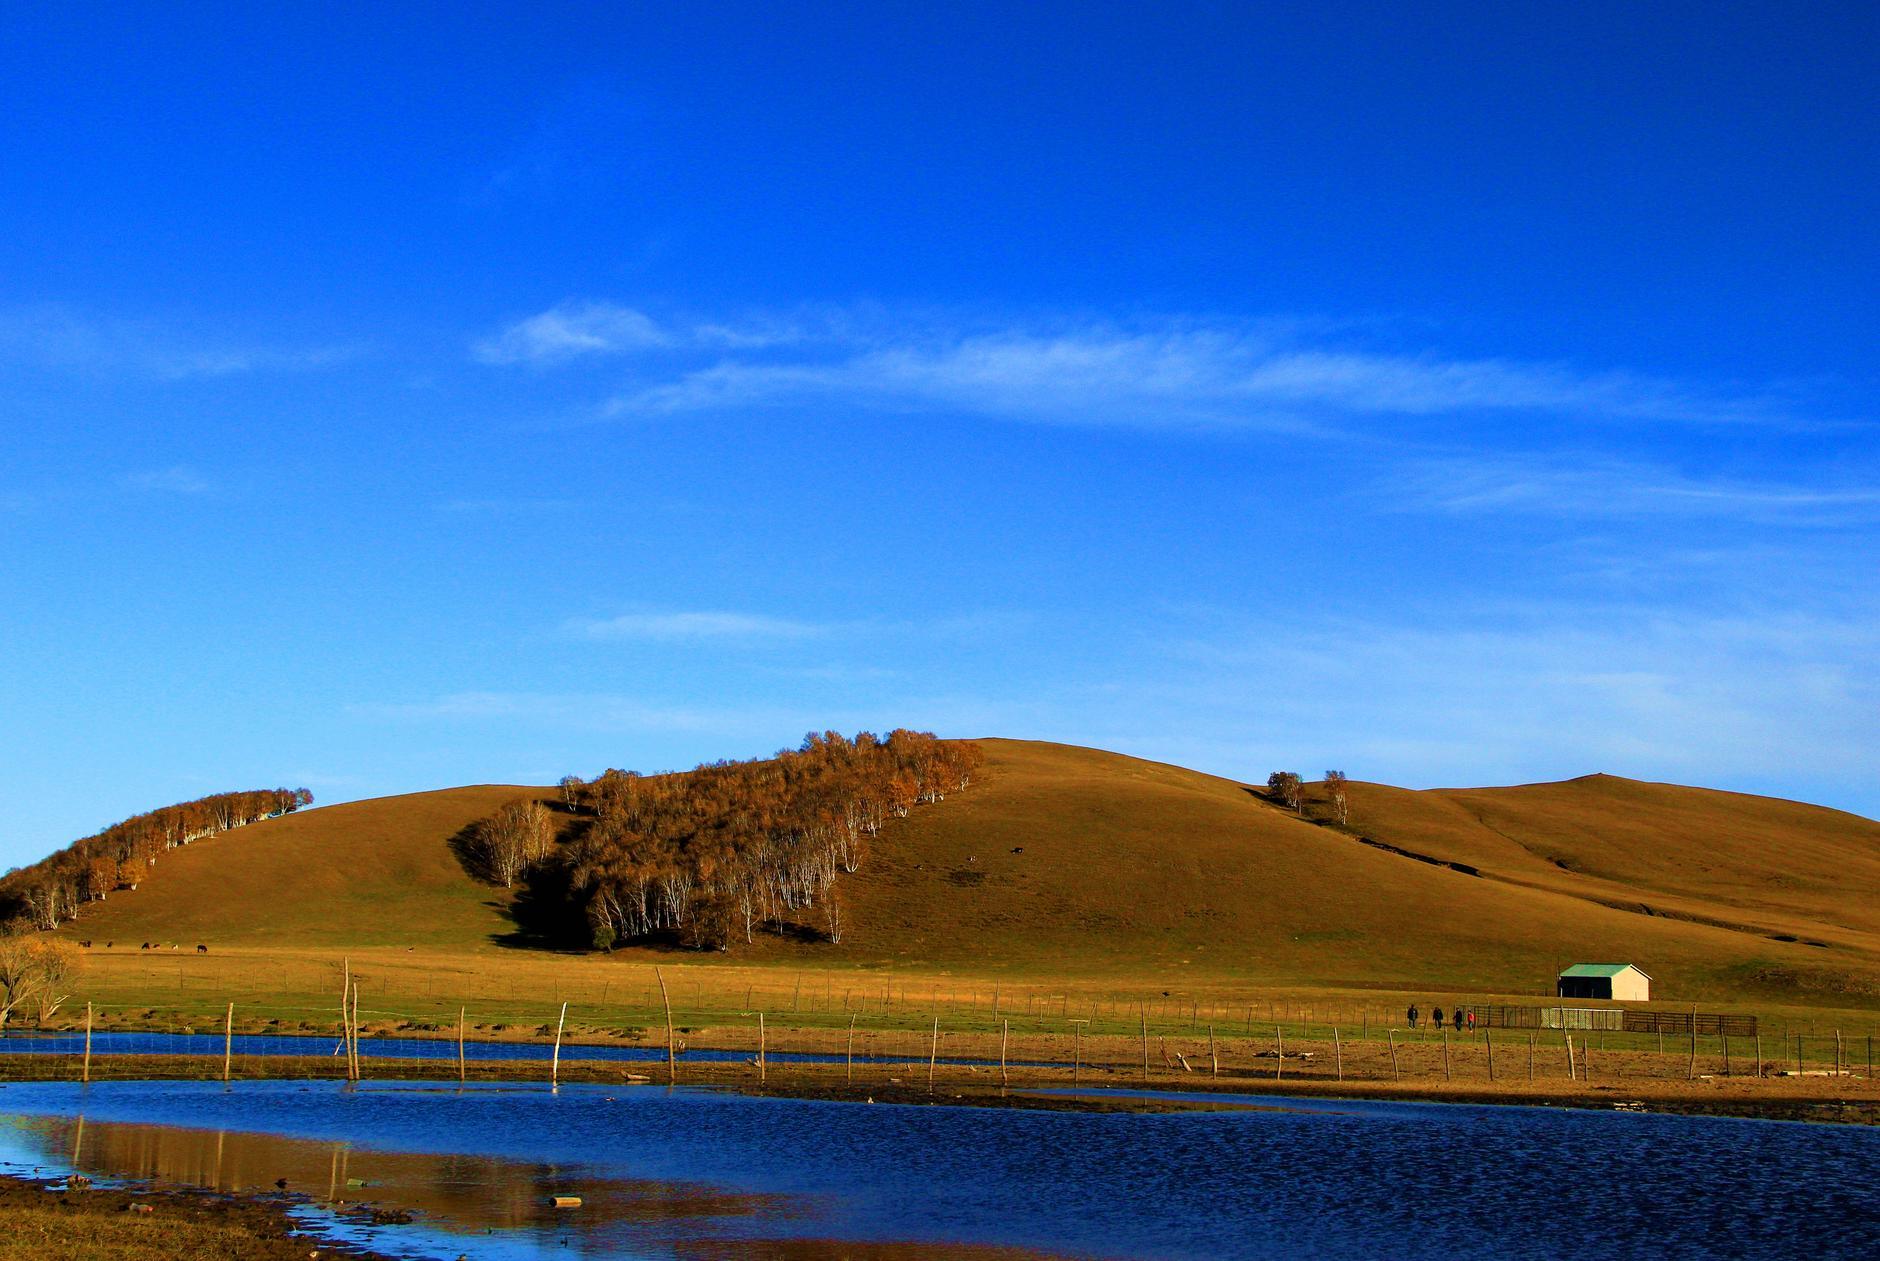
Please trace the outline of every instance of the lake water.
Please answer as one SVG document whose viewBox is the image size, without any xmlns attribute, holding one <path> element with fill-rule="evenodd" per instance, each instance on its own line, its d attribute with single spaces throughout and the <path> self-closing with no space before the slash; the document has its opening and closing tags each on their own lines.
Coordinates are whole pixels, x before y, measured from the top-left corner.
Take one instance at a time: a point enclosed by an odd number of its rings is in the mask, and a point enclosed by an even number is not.
<svg viewBox="0 0 1880 1261">
<path fill-rule="evenodd" d="M 1880 1257 L 1880 1134 L 1868 1128 L 1528 1108 L 1231 1098 L 1271 1106 L 1223 1112 L 1135 1115 L 808 1102 L 687 1089 L 410 1084 L 109 1082 L 90 1085 L 17 1083 L 0 1086 L 0 1166 L 226 1187 L 265 1187 L 281 1176 L 317 1202 L 366 1199 L 419 1212 L 418 1224 L 355 1231 L 388 1252 L 501 1261 L 542 1257 L 993 1257 L 1021 1248 L 1052 1256 L 1196 1258 L 1558 1256 Z M 581 1209 L 547 1208 L 552 1194 L 582 1195 Z"/>
<path fill-rule="evenodd" d="M 91 1036 L 92 1055 L 180 1055 L 221 1058 L 225 1050 L 223 1033 L 97 1032 Z M 341 1053 L 337 1037 L 267 1034 L 234 1034 L 227 1049 L 234 1055 L 285 1058 L 339 1059 Z M 359 1039 L 359 1052 L 364 1059 L 407 1059 L 455 1063 L 459 1047 L 453 1037 L 409 1038 L 374 1036 Z M 561 1049 L 562 1060 L 664 1065 L 668 1055 L 665 1045 L 566 1044 Z M 84 1052 L 87 1036 L 82 1032 L 12 1034 L 0 1038 L 0 1054 L 35 1054 L 76 1057 Z M 541 1041 L 505 1042 L 466 1040 L 463 1046 L 466 1061 L 512 1063 L 550 1060 L 553 1044 Z M 681 1047 L 674 1057 L 681 1063 L 740 1063 L 754 1059 L 756 1051 Z M 856 1053 L 855 1064 L 907 1063 L 924 1067 L 928 1059 L 926 1038 L 909 1034 L 907 1053 L 898 1055 Z M 843 1063 L 845 1055 L 767 1050 L 766 1059 L 773 1063 Z M 956 1066 L 995 1063 L 982 1058 L 938 1055 L 936 1063 Z M 1034 1066 L 1035 1061 L 1012 1059 L 1012 1067 Z"/>
</svg>

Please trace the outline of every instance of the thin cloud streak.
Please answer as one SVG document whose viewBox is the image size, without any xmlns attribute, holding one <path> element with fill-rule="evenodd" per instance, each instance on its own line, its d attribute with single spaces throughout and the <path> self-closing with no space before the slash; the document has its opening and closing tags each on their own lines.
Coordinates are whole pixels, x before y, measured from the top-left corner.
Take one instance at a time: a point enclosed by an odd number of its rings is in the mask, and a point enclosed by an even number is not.
<svg viewBox="0 0 1880 1261">
<path fill-rule="evenodd" d="M 129 474 L 121 479 L 123 484 L 130 489 L 190 497 L 206 495 L 214 489 L 212 483 L 191 468 L 181 465 Z"/>
<path fill-rule="evenodd" d="M 1155 684 L 1127 689 L 1132 713 L 1185 713 L 1193 731 L 1242 732 L 1248 743 L 1288 760 L 1341 766 L 1355 776 L 1411 785 L 1495 781 L 1535 767 L 1555 767 L 1561 777 L 1601 771 L 1703 783 L 1774 781 L 1802 766 L 1818 777 L 1867 779 L 1873 713 L 1880 710 L 1880 620 L 1864 615 L 1710 614 L 1646 607 L 1548 606 L 1450 618 L 1446 625 L 1356 621 L 1223 627 L 1156 645 L 1157 656 L 1187 663 Z M 1286 680 L 1285 687 L 1246 688 L 1233 681 L 1252 676 Z"/>
<path fill-rule="evenodd" d="M 649 317 L 639 311 L 606 303 L 567 303 L 522 320 L 475 344 L 475 357 L 486 363 L 545 365 L 591 355 L 607 355 L 672 345 L 672 337 Z"/>
<path fill-rule="evenodd" d="M 1381 418 L 1413 419 L 1452 415 L 1540 414 L 1600 423 L 1815 427 L 1777 394 L 1735 391 L 1623 371 L 1587 371 L 1556 363 L 1373 351 L 1323 343 L 1336 333 L 1323 324 L 1271 321 L 1230 323 L 1178 318 L 1134 324 L 1012 322 L 974 327 L 916 312 L 899 321 L 879 311 L 657 321 L 640 310 L 603 301 L 568 302 L 517 322 L 475 344 L 477 356 L 489 363 L 543 366 L 575 360 L 663 352 L 660 370 L 640 369 L 637 381 L 604 404 L 606 416 L 658 416 L 822 402 L 846 403 L 896 411 L 951 409 L 1023 422 L 1152 428 L 1222 428 L 1280 432 L 1338 430 L 1342 422 Z"/>
<path fill-rule="evenodd" d="M 348 346 L 276 347 L 235 344 L 155 321 L 89 317 L 57 304 L 0 310 L 0 359 L 63 371 L 122 372 L 174 381 L 270 372 L 302 372 L 336 367 L 358 359 L 361 351 Z"/>
<path fill-rule="evenodd" d="M 1761 525 L 1829 528 L 1867 525 L 1880 521 L 1880 482 L 1824 485 L 1697 478 L 1663 467 L 1625 461 L 1470 457 L 1415 461 L 1380 484 L 1379 502 L 1403 508 L 1466 514 L 1506 512 L 1600 519 L 1667 517 L 1715 517 Z"/>
<path fill-rule="evenodd" d="M 800 640 L 828 635 L 832 627 L 790 619 L 754 614 L 718 611 L 628 614 L 606 619 L 574 619 L 565 624 L 565 630 L 580 637 L 595 640 L 627 640 L 636 639 L 672 641 L 726 640 Z"/>
<path fill-rule="evenodd" d="M 1150 332 L 1093 327 L 1054 333 L 1012 330 L 989 334 L 843 347 L 832 357 L 734 356 L 638 386 L 613 398 L 604 409 L 611 416 L 653 416 L 814 402 L 845 402 L 893 410 L 952 409 L 1018 421 L 1151 428 L 1203 427 L 1277 431 L 1326 430 L 1357 418 L 1421 418 L 1452 414 L 1539 413 L 1588 421 L 1726 425 L 1795 423 L 1788 409 L 1773 398 L 1716 394 L 1688 385 L 1625 373 L 1579 373 L 1558 365 L 1330 350 L 1290 345 L 1268 333 L 1177 324 Z"/>
</svg>

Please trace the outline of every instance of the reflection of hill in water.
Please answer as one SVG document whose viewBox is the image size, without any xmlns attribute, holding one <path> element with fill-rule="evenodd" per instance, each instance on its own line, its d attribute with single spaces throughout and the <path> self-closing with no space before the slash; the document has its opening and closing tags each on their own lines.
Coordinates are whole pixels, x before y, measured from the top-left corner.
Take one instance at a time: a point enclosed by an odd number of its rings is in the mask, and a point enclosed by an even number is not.
<svg viewBox="0 0 1880 1261">
<path fill-rule="evenodd" d="M 349 1144 L 245 1133 L 54 1117 L 22 1117 L 0 1121 L 25 1136 L 51 1160 L 62 1160 L 96 1177 L 148 1180 L 228 1191 L 270 1191 L 284 1178 L 289 1192 L 305 1195 L 320 1203 L 365 1203 L 420 1213 L 435 1226 L 459 1232 L 549 1227 L 563 1234 L 589 1235 L 604 1225 L 671 1222 L 705 1227 L 710 1218 L 793 1217 L 792 1205 L 782 1197 L 725 1193 L 694 1185 L 648 1180 L 598 1179 L 564 1171 L 556 1166 L 469 1155 L 435 1155 L 358 1149 Z M 552 1196 L 581 1196 L 580 1210 L 555 1210 L 549 1203 Z"/>
</svg>

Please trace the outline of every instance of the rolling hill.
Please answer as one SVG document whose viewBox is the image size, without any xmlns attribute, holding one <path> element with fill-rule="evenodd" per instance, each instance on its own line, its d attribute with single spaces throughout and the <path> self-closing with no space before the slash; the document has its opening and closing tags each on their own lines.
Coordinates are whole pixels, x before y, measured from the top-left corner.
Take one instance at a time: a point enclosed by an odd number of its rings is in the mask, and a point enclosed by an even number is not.
<svg viewBox="0 0 1880 1261">
<path fill-rule="evenodd" d="M 1101 751 L 1033 742 L 985 740 L 986 766 L 973 788 L 889 825 L 860 872 L 839 878 L 849 926 L 840 945 L 768 937 L 733 953 L 741 961 L 927 967 L 982 974 L 1157 976 L 1326 985 L 1422 985 L 1532 992 L 1572 960 L 1630 960 L 1654 974 L 1662 994 L 1869 1004 L 1880 998 L 1880 822 L 1792 802 L 1601 776 L 1511 788 L 1414 791 L 1354 782 L 1347 828 L 1316 822 L 1311 791 L 1303 819 L 1243 783 Z M 157 940 L 263 947 L 402 946 L 449 952 L 496 952 L 513 928 L 506 894 L 466 878 L 448 841 L 504 800 L 548 789 L 480 785 L 332 806 L 251 825 L 169 854 L 144 887 L 88 909 L 66 934 L 123 943 Z"/>
</svg>

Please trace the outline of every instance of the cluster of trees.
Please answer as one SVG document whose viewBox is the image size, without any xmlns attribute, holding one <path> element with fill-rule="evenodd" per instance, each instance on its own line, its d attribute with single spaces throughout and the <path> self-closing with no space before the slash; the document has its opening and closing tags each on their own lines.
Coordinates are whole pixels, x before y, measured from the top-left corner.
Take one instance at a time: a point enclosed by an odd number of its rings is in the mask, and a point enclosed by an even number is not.
<svg viewBox="0 0 1880 1261">
<path fill-rule="evenodd" d="M 0 1034 L 4 1031 L 16 1010 L 32 1012 L 37 1023 L 42 1025 L 52 1017 L 69 996 L 69 981 L 77 966 L 77 955 L 68 942 L 54 938 L 14 936 L 0 938 Z"/>
<path fill-rule="evenodd" d="M 513 888 L 528 872 L 548 859 L 555 850 L 557 827 L 549 812 L 539 801 L 519 800 L 504 805 L 495 814 L 471 826 L 464 852 L 466 861 L 474 875 L 505 888 Z"/>
<path fill-rule="evenodd" d="M 474 827 L 469 848 L 485 878 L 500 884 L 535 875 L 532 888 L 555 890 L 560 927 L 571 936 L 576 930 L 597 948 L 665 933 L 697 948 L 723 948 L 740 935 L 749 943 L 761 925 L 779 929 L 809 917 L 831 941 L 843 936 L 842 907 L 834 886 L 838 872 L 856 872 L 885 822 L 968 786 L 983 754 L 972 742 L 942 741 L 930 734 L 897 729 L 887 736 L 811 733 L 799 747 L 765 760 L 707 763 L 686 774 L 651 775 L 612 769 L 588 783 L 571 776 L 561 783 L 561 803 L 574 818 L 561 844 L 544 842 L 534 803 L 515 803 Z"/>
<path fill-rule="evenodd" d="M 1300 775 L 1290 771 L 1274 771 L 1267 777 L 1268 796 L 1287 808 L 1303 813 L 1304 785 Z M 1341 827 L 1349 822 L 1348 779 L 1344 772 L 1337 770 L 1327 770 L 1323 782 L 1333 817 Z"/>
<path fill-rule="evenodd" d="M 50 930 L 75 917 L 83 903 L 105 900 L 109 893 L 122 889 L 134 890 L 164 852 L 273 815 L 291 812 L 312 803 L 312 794 L 306 789 L 277 788 L 216 794 L 140 814 L 79 840 L 35 864 L 0 876 L 0 928 Z"/>
</svg>

